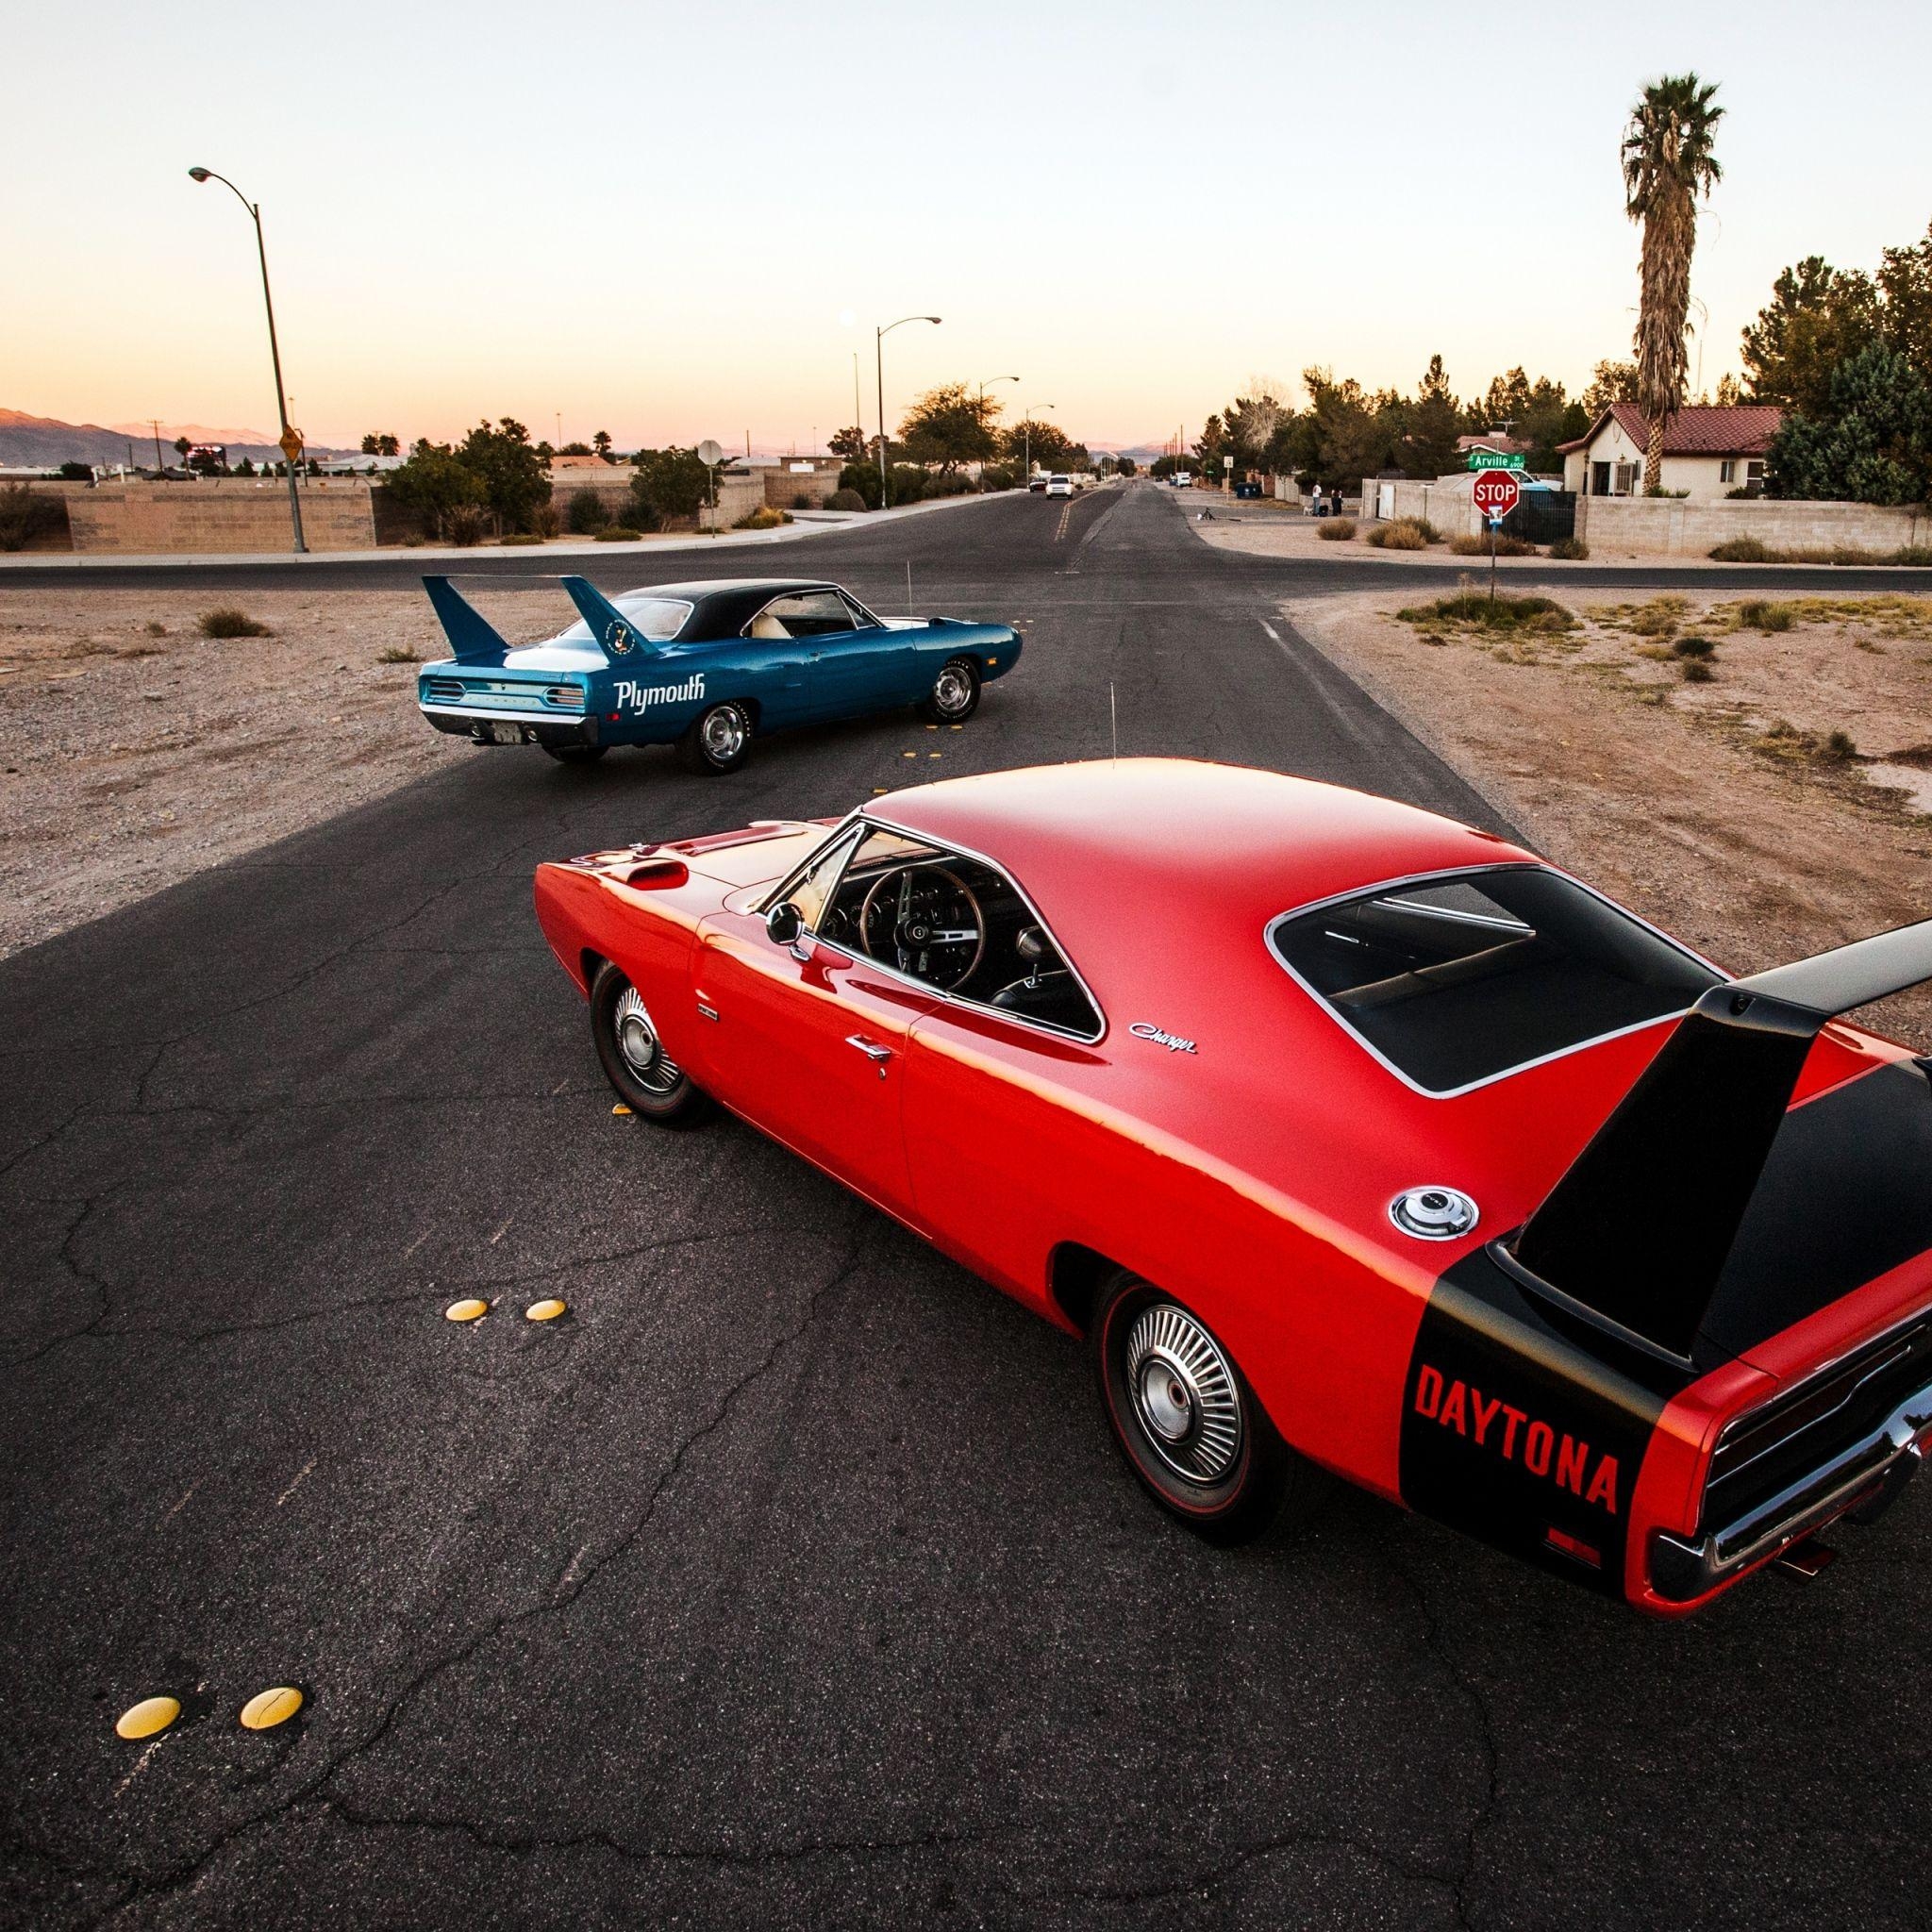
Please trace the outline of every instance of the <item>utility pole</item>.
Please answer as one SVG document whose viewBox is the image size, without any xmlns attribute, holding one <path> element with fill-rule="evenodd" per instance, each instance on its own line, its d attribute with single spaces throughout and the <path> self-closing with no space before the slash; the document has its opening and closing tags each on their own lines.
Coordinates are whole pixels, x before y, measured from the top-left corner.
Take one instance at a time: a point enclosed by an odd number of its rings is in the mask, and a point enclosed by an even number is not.
<svg viewBox="0 0 1932 1932">
<path fill-rule="evenodd" d="M 161 445 L 158 434 L 159 423 L 158 419 L 149 419 L 153 430 L 156 457 L 156 464 L 158 481 L 165 468 L 161 456 Z"/>
</svg>

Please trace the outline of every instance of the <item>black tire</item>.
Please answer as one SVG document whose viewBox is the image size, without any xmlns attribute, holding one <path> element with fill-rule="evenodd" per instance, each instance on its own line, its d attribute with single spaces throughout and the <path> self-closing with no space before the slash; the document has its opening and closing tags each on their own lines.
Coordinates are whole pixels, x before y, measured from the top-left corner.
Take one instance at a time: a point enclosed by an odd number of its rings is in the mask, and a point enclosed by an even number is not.
<svg viewBox="0 0 1932 1932">
<path fill-rule="evenodd" d="M 978 668 L 970 658 L 950 658 L 937 675 L 931 692 L 915 706 L 918 715 L 927 722 L 941 724 L 960 724 L 973 717 L 979 704 L 982 681 Z"/>
<path fill-rule="evenodd" d="M 668 1124 L 689 1115 L 701 1098 L 691 1079 L 658 1048 L 654 1062 L 639 1050 L 637 1021 L 655 1045 L 655 1026 L 631 983 L 615 965 L 605 961 L 592 979 L 590 995 L 590 1018 L 594 1047 L 611 1088 L 635 1114 L 658 1124 Z M 630 996 L 631 1008 L 625 1009 L 626 994 Z"/>
<path fill-rule="evenodd" d="M 605 744 L 588 744 L 584 743 L 556 744 L 544 743 L 541 748 L 554 759 L 561 763 L 573 765 L 591 765 L 605 756 L 609 747 Z"/>
<path fill-rule="evenodd" d="M 677 742 L 676 753 L 680 763 L 688 770 L 705 775 L 724 775 L 741 768 L 749 758 L 753 734 L 751 716 L 747 707 L 737 701 L 724 701 L 710 706 L 693 721 Z"/>
<path fill-rule="evenodd" d="M 1329 1478 L 1286 1445 L 1232 1357 L 1193 1312 L 1129 1271 L 1120 1270 L 1102 1286 L 1088 1336 L 1104 1410 L 1128 1466 L 1143 1489 L 1174 1518 L 1205 1540 L 1225 1547 L 1252 1541 L 1280 1524 L 1304 1520 L 1326 1494 Z M 1192 1362 L 1168 1372 L 1166 1415 L 1186 1418 L 1191 1431 L 1161 1436 L 1150 1419 L 1155 1410 L 1136 1390 L 1132 1359 L 1139 1349 L 1141 1376 L 1153 1383 L 1169 1362 Z"/>
</svg>

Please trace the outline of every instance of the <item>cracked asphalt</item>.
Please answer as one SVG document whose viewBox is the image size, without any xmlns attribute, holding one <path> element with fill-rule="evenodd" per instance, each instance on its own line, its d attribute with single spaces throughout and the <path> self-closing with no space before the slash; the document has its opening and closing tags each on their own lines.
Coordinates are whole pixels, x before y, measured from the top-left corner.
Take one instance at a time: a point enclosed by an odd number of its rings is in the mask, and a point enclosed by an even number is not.
<svg viewBox="0 0 1932 1932">
<path fill-rule="evenodd" d="M 1158 1519 L 1116 1465 L 1078 1348 L 739 1124 L 664 1133 L 612 1116 L 576 997 L 546 952 L 528 908 L 534 862 L 606 843 L 848 808 L 934 741 L 902 716 L 774 739 L 734 780 L 688 778 L 662 753 L 619 754 L 588 772 L 496 750 L 0 965 L 0 1427 L 7 1628 L 0 1662 L 0 1918 L 16 1924 L 1114 1926 L 1918 1925 L 1924 1916 L 1930 1697 L 1916 1641 L 1928 1504 L 1913 1494 L 1808 1590 L 1760 1579 L 1688 1625 L 1652 1625 L 1362 1496 L 1341 1494 L 1298 1541 L 1222 1554 Z M 1015 498 L 661 573 L 824 570 L 887 610 L 919 607 L 1021 621 L 1029 655 L 922 776 L 1106 752 L 1112 685 L 1123 752 L 1191 752 L 1354 782 L 1493 824 L 1482 800 L 1274 616 L 1298 568 L 1211 551 L 1144 485 L 1060 507 Z M 187 1716 L 146 1745 L 113 1735 L 120 1709 L 165 1690 Z M 308 1696 L 294 1724 L 249 1735 L 236 1709 L 276 1682 Z M 470 1292 L 494 1307 L 469 1328 L 441 1311 Z M 554 1292 L 572 1314 L 540 1327 L 521 1309 Z"/>
</svg>

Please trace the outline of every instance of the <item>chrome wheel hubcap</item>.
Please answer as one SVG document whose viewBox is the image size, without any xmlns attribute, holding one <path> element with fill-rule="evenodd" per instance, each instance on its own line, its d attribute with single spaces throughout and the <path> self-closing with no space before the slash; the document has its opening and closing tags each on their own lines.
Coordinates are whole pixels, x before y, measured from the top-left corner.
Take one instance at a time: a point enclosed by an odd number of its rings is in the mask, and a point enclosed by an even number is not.
<svg viewBox="0 0 1932 1932">
<path fill-rule="evenodd" d="M 947 714 L 962 710 L 970 701 L 972 693 L 971 678 L 964 669 L 956 665 L 950 665 L 941 671 L 935 686 L 934 698 L 937 708 Z"/>
<path fill-rule="evenodd" d="M 1191 1483 L 1211 1484 L 1223 1479 L 1239 1456 L 1243 1434 L 1241 1403 L 1230 1364 L 1208 1331 L 1174 1304 L 1158 1304 L 1138 1316 L 1127 1339 L 1125 1378 L 1138 1419 L 1157 1455 L 1174 1473 Z"/>
<path fill-rule="evenodd" d="M 646 1008 L 636 990 L 627 988 L 618 1002 L 614 1016 L 614 1028 L 620 1053 L 629 1072 L 646 1089 L 660 1095 L 672 1091 L 682 1078 L 681 1070 L 663 1051 Z"/>
<path fill-rule="evenodd" d="M 724 761 L 735 758 L 742 747 L 746 735 L 746 724 L 741 713 L 732 707 L 721 707 L 707 717 L 702 727 L 702 740 L 705 750 L 715 760 Z"/>
</svg>

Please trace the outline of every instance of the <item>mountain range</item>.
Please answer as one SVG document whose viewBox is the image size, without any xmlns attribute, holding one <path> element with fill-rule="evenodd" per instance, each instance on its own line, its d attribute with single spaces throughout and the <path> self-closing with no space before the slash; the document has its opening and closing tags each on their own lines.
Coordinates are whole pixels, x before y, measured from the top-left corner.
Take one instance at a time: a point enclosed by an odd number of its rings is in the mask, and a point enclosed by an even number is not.
<svg viewBox="0 0 1932 1932">
<path fill-rule="evenodd" d="M 155 429 L 147 424 L 110 425 L 69 423 L 0 408 L 0 466 L 50 467 L 72 461 L 105 467 L 131 463 L 137 467 L 153 466 Z M 251 428 L 215 428 L 198 424 L 162 424 L 158 427 L 164 461 L 178 461 L 171 444 L 185 434 L 191 441 L 225 444 L 232 463 L 246 458 L 256 462 L 281 459 L 273 436 Z M 311 444 L 308 455 L 321 458 L 345 453 Z"/>
</svg>

